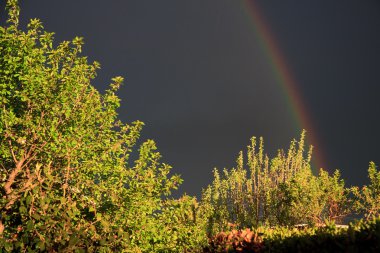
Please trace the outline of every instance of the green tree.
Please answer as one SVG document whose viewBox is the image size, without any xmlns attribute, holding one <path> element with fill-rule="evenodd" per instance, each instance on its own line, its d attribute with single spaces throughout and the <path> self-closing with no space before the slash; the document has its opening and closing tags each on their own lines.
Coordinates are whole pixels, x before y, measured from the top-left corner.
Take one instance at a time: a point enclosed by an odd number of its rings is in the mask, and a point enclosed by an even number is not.
<svg viewBox="0 0 380 253">
<path fill-rule="evenodd" d="M 170 166 L 161 162 L 154 142 L 149 140 L 140 145 L 137 161 L 130 161 L 130 154 L 136 151 L 136 144 L 144 123 L 137 121 L 127 125 L 118 120 L 116 111 L 121 102 L 116 93 L 123 81 L 123 77 L 115 77 L 103 96 L 90 83 L 95 78 L 99 63 L 88 63 L 86 57 L 80 56 L 83 40 L 78 37 L 53 47 L 53 33 L 46 32 L 38 19 L 31 20 L 24 32 L 18 27 L 19 11 L 17 0 L 8 0 L 7 5 L 8 15 L 7 26 L 0 28 L 0 175 L 1 179 L 0 218 L 0 248 L 6 251 L 97 251 L 155 252 L 157 249 L 176 252 L 186 247 L 183 236 L 172 237 L 184 223 L 196 230 L 194 224 L 184 218 L 178 223 L 171 221 L 168 213 L 184 207 L 175 203 L 169 207 L 168 197 L 172 189 L 176 189 L 182 181 L 178 175 L 169 176 Z M 162 225 L 165 216 L 169 225 Z M 166 245 L 170 237 L 173 243 Z"/>
</svg>

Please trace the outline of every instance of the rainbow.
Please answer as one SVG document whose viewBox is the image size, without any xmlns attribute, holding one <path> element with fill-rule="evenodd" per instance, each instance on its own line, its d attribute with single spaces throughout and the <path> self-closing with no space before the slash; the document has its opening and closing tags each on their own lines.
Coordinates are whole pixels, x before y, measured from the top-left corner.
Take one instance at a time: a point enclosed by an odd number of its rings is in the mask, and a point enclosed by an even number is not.
<svg viewBox="0 0 380 253">
<path fill-rule="evenodd" d="M 321 145 L 319 144 L 316 132 L 313 128 L 313 124 L 305 105 L 301 94 L 298 89 L 296 80 L 289 69 L 289 65 L 285 60 L 283 55 L 277 45 L 276 40 L 262 15 L 259 7 L 255 0 L 243 0 L 243 8 L 253 25 L 253 29 L 260 41 L 261 46 L 270 62 L 277 82 L 280 86 L 286 96 L 287 103 L 292 114 L 293 119 L 298 130 L 305 129 L 307 130 L 308 143 L 312 143 L 315 148 L 313 151 L 313 162 L 318 169 L 322 168 L 326 169 Z"/>
</svg>

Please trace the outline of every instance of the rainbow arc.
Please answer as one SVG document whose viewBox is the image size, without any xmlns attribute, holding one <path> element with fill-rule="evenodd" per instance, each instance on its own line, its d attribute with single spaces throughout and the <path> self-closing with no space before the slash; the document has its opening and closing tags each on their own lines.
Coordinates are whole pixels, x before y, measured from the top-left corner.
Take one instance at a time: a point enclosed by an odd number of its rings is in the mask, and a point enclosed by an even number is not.
<svg viewBox="0 0 380 253">
<path fill-rule="evenodd" d="M 259 41 L 263 50 L 271 64 L 273 73 L 274 73 L 276 80 L 286 97 L 287 104 L 292 114 L 293 119 L 298 129 L 303 129 L 307 130 L 307 136 L 308 142 L 312 144 L 315 147 L 313 151 L 314 163 L 318 169 L 322 168 L 327 169 L 325 166 L 325 161 L 320 143 L 311 118 L 303 99 L 301 92 L 299 90 L 296 80 L 289 67 L 289 65 L 286 61 L 270 28 L 263 16 L 259 6 L 255 0 L 243 0 L 243 7 L 253 25 L 253 29 L 260 41 Z"/>
</svg>

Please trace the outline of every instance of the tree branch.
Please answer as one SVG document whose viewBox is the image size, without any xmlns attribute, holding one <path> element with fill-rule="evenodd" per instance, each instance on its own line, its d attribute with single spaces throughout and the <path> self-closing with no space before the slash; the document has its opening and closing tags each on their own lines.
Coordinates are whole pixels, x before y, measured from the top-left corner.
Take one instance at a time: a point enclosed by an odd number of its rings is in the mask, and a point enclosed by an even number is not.
<svg viewBox="0 0 380 253">
<path fill-rule="evenodd" d="M 16 167 L 13 169 L 9 175 L 8 179 L 3 188 L 4 188 L 5 191 L 7 195 L 10 195 L 12 191 L 12 189 L 11 187 L 14 182 L 17 175 L 21 172 L 23 165 L 25 161 L 25 158 L 23 158 L 16 163 Z"/>
</svg>

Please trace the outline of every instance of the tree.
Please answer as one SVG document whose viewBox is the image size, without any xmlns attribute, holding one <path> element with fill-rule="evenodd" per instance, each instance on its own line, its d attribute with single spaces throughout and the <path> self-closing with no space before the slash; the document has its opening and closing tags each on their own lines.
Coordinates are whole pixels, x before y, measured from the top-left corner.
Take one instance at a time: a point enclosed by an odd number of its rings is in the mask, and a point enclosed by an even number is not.
<svg viewBox="0 0 380 253">
<path fill-rule="evenodd" d="M 103 96 L 90 84 L 100 66 L 97 62 L 89 64 L 86 57 L 80 56 L 84 39 L 77 37 L 53 47 L 53 33 L 46 32 L 38 19 L 31 20 L 25 32 L 18 28 L 19 8 L 17 0 L 8 0 L 7 4 L 8 16 L 6 27 L 0 27 L 0 157 L 1 194 L 0 203 L 0 248 L 10 251 L 41 250 L 52 251 L 111 251 L 154 252 L 156 248 L 169 250 L 165 243 L 174 234 L 175 226 L 165 228 L 166 233 L 157 238 L 156 233 L 164 216 L 178 204 L 170 208 L 165 199 L 182 181 L 178 175 L 168 176 L 171 167 L 161 162 L 154 141 L 148 140 L 140 146 L 137 161 L 130 161 L 130 154 L 136 151 L 136 145 L 143 123 L 138 121 L 126 125 L 116 118 L 120 100 L 116 93 L 123 81 L 123 77 L 115 77 Z M 179 242 L 174 250 L 185 246 Z M 191 203 L 191 199 L 184 202 Z"/>
</svg>

